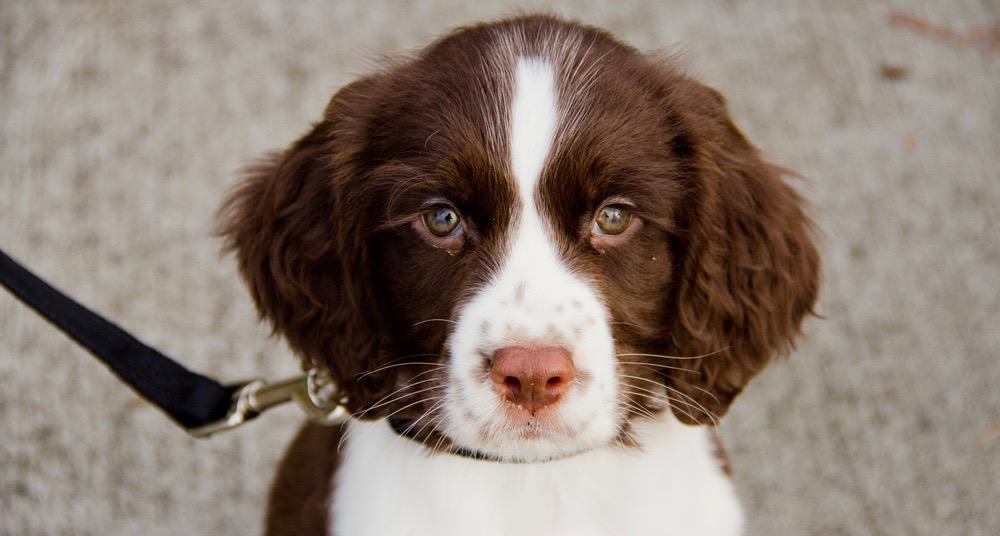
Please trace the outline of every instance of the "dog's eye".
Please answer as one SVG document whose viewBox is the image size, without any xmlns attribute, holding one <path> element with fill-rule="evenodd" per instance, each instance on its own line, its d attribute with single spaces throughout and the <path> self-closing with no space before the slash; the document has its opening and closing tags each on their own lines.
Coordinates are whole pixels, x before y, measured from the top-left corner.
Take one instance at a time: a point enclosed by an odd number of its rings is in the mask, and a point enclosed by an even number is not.
<svg viewBox="0 0 1000 536">
<path fill-rule="evenodd" d="M 454 236 L 460 232 L 461 220 L 458 214 L 454 209 L 447 207 L 439 207 L 426 212 L 423 217 L 424 223 L 428 230 L 434 235 L 438 237 L 447 237 Z"/>
<path fill-rule="evenodd" d="M 622 207 L 614 206 L 606 206 L 599 210 L 595 220 L 594 231 L 595 234 L 611 235 L 617 235 L 622 233 L 627 230 L 632 217 L 631 213 Z"/>
</svg>

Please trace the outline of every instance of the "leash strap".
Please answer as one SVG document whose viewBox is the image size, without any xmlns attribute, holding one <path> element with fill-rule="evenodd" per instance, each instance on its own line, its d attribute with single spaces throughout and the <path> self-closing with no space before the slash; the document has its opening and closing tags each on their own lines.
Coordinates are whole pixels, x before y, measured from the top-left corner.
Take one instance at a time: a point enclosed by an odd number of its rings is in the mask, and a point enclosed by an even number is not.
<svg viewBox="0 0 1000 536">
<path fill-rule="evenodd" d="M 148 401 L 162 409 L 165 413 L 184 428 L 191 430 L 224 420 L 229 416 L 235 395 L 242 385 L 226 386 L 187 369 L 155 349 L 146 345 L 124 330 L 65 295 L 32 273 L 0 250 L 0 283 L 15 296 L 104 363 L 122 380 Z"/>
</svg>

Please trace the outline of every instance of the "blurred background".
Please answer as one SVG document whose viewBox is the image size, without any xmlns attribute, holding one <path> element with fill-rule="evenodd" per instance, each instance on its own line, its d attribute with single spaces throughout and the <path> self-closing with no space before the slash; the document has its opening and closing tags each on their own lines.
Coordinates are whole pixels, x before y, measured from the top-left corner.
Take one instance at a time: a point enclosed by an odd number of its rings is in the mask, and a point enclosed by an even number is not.
<svg viewBox="0 0 1000 536">
<path fill-rule="evenodd" d="M 997 207 L 1000 203 L 1000 5 L 996 0 L 887 2 L 613 1 L 546 2 L 372 1 L 61 2 L 1 0 L 0 13 L 0 246 L 59 286 L 196 370 L 224 379 L 275 378 L 298 371 L 289 351 L 258 324 L 248 296 L 211 230 L 214 211 L 242 165 L 268 150 L 281 148 L 307 129 L 339 87 L 373 68 L 384 55 L 406 54 L 456 25 L 543 8 L 608 29 L 643 50 L 680 50 L 692 74 L 725 93 L 739 126 L 772 160 L 800 171 L 808 180 L 799 184 L 820 226 L 825 275 L 820 308 L 791 359 L 773 366 L 746 391 L 722 426 L 753 535 L 1000 535 L 1000 244 Z M 111 376 L 101 365 L 6 294 L 0 292 L 0 534 L 255 534 L 260 528 L 267 488 L 279 458 L 303 417 L 291 406 L 270 413 L 248 427 L 205 441 L 192 440 Z"/>
</svg>

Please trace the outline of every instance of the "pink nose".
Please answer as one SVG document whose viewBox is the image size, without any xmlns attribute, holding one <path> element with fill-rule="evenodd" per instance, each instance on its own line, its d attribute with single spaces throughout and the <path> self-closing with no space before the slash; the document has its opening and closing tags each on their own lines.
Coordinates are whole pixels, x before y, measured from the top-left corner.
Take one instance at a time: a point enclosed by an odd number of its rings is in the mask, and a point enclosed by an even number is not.
<svg viewBox="0 0 1000 536">
<path fill-rule="evenodd" d="M 495 352 L 489 376 L 496 390 L 508 400 L 532 412 L 554 403 L 571 387 L 576 374 L 574 365 L 569 352 L 562 347 L 548 346 L 546 347 L 506 347 Z"/>
</svg>

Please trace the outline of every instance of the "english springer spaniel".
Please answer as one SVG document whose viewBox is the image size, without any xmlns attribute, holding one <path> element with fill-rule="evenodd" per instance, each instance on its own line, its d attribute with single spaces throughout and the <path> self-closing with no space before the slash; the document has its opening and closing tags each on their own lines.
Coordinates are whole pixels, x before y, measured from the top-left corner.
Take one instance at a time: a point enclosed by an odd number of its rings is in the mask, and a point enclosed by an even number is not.
<svg viewBox="0 0 1000 536">
<path fill-rule="evenodd" d="M 337 395 L 353 416 L 343 427 L 306 426 L 290 449 L 273 488 L 267 523 L 268 534 L 401 535 L 736 535 L 742 532 L 742 515 L 712 428 L 741 390 L 771 359 L 787 350 L 817 298 L 819 262 L 800 197 L 782 177 L 791 172 L 766 162 L 731 121 L 722 96 L 663 61 L 639 52 L 603 31 L 550 16 L 527 16 L 457 29 L 412 57 L 352 83 L 335 94 L 320 121 L 291 147 L 253 167 L 223 209 L 220 224 L 258 308 L 308 367 L 324 371 L 340 386 Z"/>
</svg>

